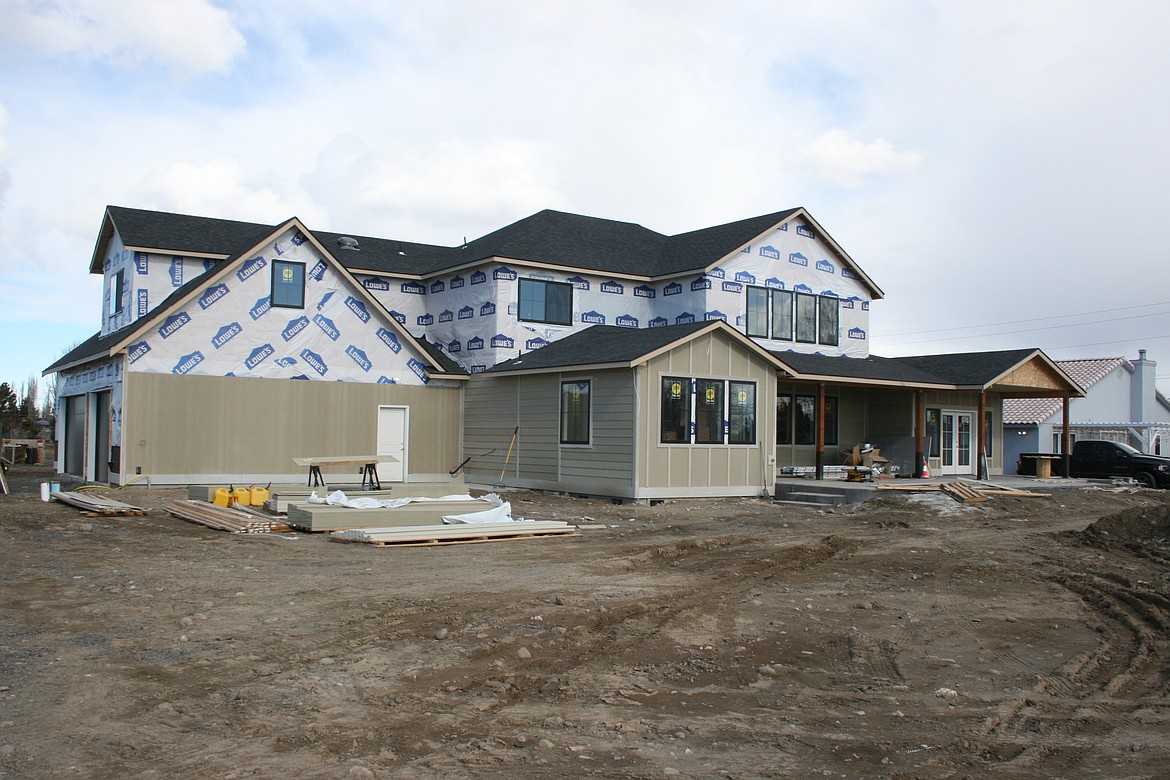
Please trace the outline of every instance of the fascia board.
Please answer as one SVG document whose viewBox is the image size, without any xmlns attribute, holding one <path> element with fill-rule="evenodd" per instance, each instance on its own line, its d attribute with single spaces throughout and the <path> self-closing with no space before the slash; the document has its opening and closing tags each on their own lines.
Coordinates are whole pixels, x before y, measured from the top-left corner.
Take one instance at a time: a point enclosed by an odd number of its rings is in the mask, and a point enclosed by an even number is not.
<svg viewBox="0 0 1170 780">
<path fill-rule="evenodd" d="M 639 360 L 607 363 L 598 363 L 552 366 L 536 368 L 520 368 L 504 371 L 494 371 L 478 374 L 472 376 L 505 377 L 539 374 L 596 371 L 619 369 L 632 369 L 643 361 Z"/>
<path fill-rule="evenodd" d="M 1048 367 L 1057 373 L 1075 391 L 1070 393 L 1070 397 L 1086 397 L 1086 391 L 1054 361 L 1049 358 L 1041 350 L 1036 349 L 1029 355 L 995 377 L 982 385 L 973 385 L 965 389 L 984 390 L 1000 381 L 1009 374 L 1029 362 L 1038 358 Z M 1052 397 L 1049 391 L 1049 395 L 1034 397 Z"/>
<path fill-rule="evenodd" d="M 124 248 L 129 251 L 142 252 L 157 254 L 165 254 L 180 255 L 185 258 L 210 259 L 222 261 L 232 256 L 220 253 L 214 253 L 196 252 L 171 248 L 154 247 L 150 247 L 130 245 L 125 245 Z"/>
</svg>

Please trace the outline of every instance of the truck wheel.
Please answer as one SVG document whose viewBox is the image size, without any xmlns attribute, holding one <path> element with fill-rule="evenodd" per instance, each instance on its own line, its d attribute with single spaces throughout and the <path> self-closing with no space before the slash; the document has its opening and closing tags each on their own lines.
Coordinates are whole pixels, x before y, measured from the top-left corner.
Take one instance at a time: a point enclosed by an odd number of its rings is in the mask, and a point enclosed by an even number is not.
<svg viewBox="0 0 1170 780">
<path fill-rule="evenodd" d="M 1148 472 L 1139 472 L 1134 475 L 1134 479 L 1140 483 L 1143 487 L 1150 488 L 1156 488 L 1156 483 L 1154 475 Z"/>
</svg>

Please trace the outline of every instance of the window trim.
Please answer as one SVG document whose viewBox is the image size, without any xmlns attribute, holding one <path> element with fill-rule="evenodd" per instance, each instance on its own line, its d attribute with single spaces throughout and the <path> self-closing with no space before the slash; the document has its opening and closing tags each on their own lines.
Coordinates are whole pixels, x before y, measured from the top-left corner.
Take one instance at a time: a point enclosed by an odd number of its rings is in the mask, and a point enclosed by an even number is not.
<svg viewBox="0 0 1170 780">
<path fill-rule="evenodd" d="M 592 377 L 577 377 L 568 379 L 562 378 L 560 382 L 558 419 L 559 425 L 559 446 L 567 448 L 592 448 L 592 424 L 593 420 L 592 405 Z M 587 401 L 585 412 L 585 441 L 566 441 L 566 424 L 565 389 L 567 385 L 579 385 L 583 383 L 586 385 Z"/>
<path fill-rule="evenodd" d="M 659 446 L 719 447 L 728 448 L 758 446 L 760 440 L 759 436 L 760 408 L 759 383 L 756 379 L 744 378 L 701 376 L 686 377 L 668 374 L 659 374 L 660 389 L 658 406 Z M 731 394 L 735 388 L 750 386 L 752 395 L 750 435 L 751 441 L 732 441 L 731 410 Z M 683 388 L 685 410 L 684 437 L 678 440 L 669 440 L 665 438 L 666 429 L 667 393 L 672 382 L 678 382 Z M 719 395 L 717 429 L 719 439 L 699 439 L 700 392 L 705 396 L 705 389 L 713 389 Z M 678 426 L 671 425 L 673 430 L 679 430 Z"/>
<path fill-rule="evenodd" d="M 715 446 L 727 444 L 726 426 L 727 380 L 695 377 L 693 381 L 694 393 L 694 411 L 693 415 L 694 429 L 691 444 Z M 700 433 L 704 430 L 704 426 L 700 424 L 700 412 L 705 416 L 712 412 L 717 415 L 713 429 L 719 440 L 709 438 L 700 438 Z M 702 409 L 701 405 L 707 407 L 706 396 L 713 391 L 715 410 Z"/>
<path fill-rule="evenodd" d="M 571 326 L 573 321 L 573 296 L 572 292 L 574 287 L 571 283 L 548 280 L 521 277 L 518 281 L 516 293 L 516 316 L 519 321 L 562 326 Z M 566 288 L 568 295 L 568 308 L 565 320 L 551 319 L 549 315 L 549 303 L 547 295 L 543 295 L 543 318 L 524 317 L 523 292 L 526 285 L 541 285 L 546 291 L 548 287 Z"/>
<path fill-rule="evenodd" d="M 272 262 L 271 285 L 269 300 L 272 306 L 276 308 L 305 309 L 305 303 L 307 279 L 306 263 L 298 261 L 275 259 Z M 280 268 L 299 266 L 301 275 L 300 290 L 300 303 L 278 303 L 276 299 L 277 281 L 277 275 Z"/>
<path fill-rule="evenodd" d="M 659 405 L 659 443 L 665 445 L 690 445 L 692 436 L 693 410 L 691 384 L 691 378 L 664 374 L 660 378 Z M 681 399 L 685 405 L 684 438 L 677 440 L 669 440 L 665 439 L 666 429 L 665 422 L 667 383 L 677 381 L 681 387 Z"/>
<path fill-rule="evenodd" d="M 753 380 L 736 380 L 728 379 L 727 383 L 726 400 L 726 425 L 727 429 L 726 442 L 727 446 L 756 446 L 758 439 L 758 383 Z M 744 441 L 733 441 L 733 434 L 735 430 L 732 413 L 732 403 L 737 387 L 751 387 L 752 399 L 751 403 L 752 415 L 750 425 L 750 440 Z"/>
<path fill-rule="evenodd" d="M 820 295 L 817 299 L 817 343 L 826 346 L 839 346 L 840 340 L 840 299 L 834 296 Z M 834 321 L 831 333 L 825 325 L 826 307 L 829 302 L 833 305 Z"/>
</svg>

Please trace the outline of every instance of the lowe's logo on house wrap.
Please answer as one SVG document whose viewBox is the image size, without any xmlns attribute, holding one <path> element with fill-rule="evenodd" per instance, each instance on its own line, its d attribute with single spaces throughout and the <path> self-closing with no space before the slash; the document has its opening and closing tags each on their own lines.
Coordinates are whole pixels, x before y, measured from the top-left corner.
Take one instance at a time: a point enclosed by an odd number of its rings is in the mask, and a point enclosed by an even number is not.
<svg viewBox="0 0 1170 780">
<path fill-rule="evenodd" d="M 267 295 L 257 300 L 254 306 L 249 310 L 249 314 L 252 319 L 256 320 L 268 313 L 271 309 L 271 298 Z"/>
<path fill-rule="evenodd" d="M 386 375 L 380 375 L 376 383 L 377 384 L 397 384 L 397 380 L 395 378 L 384 376 Z"/>
<path fill-rule="evenodd" d="M 795 292 L 802 293 L 813 293 L 813 289 L 806 284 L 798 284 L 793 288 Z"/>
<path fill-rule="evenodd" d="M 457 340 L 453 340 L 447 344 L 447 351 L 452 354 L 456 354 L 461 352 L 461 341 Z"/>
<path fill-rule="evenodd" d="M 624 285 L 612 280 L 608 280 L 600 284 L 600 292 L 610 294 L 616 294 L 620 295 L 624 294 Z"/>
<path fill-rule="evenodd" d="M 798 251 L 790 254 L 788 259 L 790 263 L 808 267 L 808 258 Z"/>
<path fill-rule="evenodd" d="M 438 319 L 440 323 L 452 321 L 454 317 L 454 313 L 448 309 L 440 312 Z"/>
<path fill-rule="evenodd" d="M 134 252 L 134 260 L 136 271 L 139 275 L 147 275 L 149 270 L 147 253 L 141 252 Z"/>
<path fill-rule="evenodd" d="M 230 291 L 226 284 L 221 283 L 207 289 L 198 301 L 200 307 L 205 310 L 212 306 L 224 297 L 229 294 Z"/>
<path fill-rule="evenodd" d="M 826 273 L 835 274 L 836 270 L 835 266 L 827 259 L 822 259 L 816 262 L 816 270 Z"/>
<path fill-rule="evenodd" d="M 296 246 L 300 246 L 304 244 L 307 240 L 307 238 L 301 231 L 297 230 L 294 234 L 291 239 L 292 243 Z"/>
<path fill-rule="evenodd" d="M 815 238 L 815 234 L 808 226 L 804 225 L 796 225 L 796 233 L 801 236 L 809 238 Z"/>
<path fill-rule="evenodd" d="M 468 305 L 468 306 L 461 307 L 458 311 L 458 319 L 470 319 L 474 317 L 474 308 Z"/>
<path fill-rule="evenodd" d="M 848 338 L 856 340 L 866 340 L 866 331 L 856 327 L 849 330 L 847 333 Z"/>
<path fill-rule="evenodd" d="M 388 292 L 390 288 L 389 282 L 387 280 L 370 277 L 363 280 L 362 283 L 366 289 L 379 291 Z"/>
<path fill-rule="evenodd" d="M 187 374 L 205 360 L 204 355 L 198 351 L 195 352 L 182 356 L 172 370 L 172 374 Z"/>
<path fill-rule="evenodd" d="M 237 278 L 242 282 L 247 281 L 249 278 L 263 270 L 267 265 L 266 259 L 262 256 L 258 256 L 245 263 L 237 272 Z"/>
<path fill-rule="evenodd" d="M 842 299 L 841 304 L 842 308 L 847 309 L 855 309 L 855 303 L 858 299 L 856 297 L 852 297 L 847 299 Z"/>
<path fill-rule="evenodd" d="M 137 300 L 138 316 L 141 317 L 145 316 L 149 309 L 149 294 L 147 289 L 139 289 L 137 292 Z"/>
<path fill-rule="evenodd" d="M 446 289 L 445 283 L 441 280 L 437 280 L 431 284 L 430 289 L 431 294 L 442 292 Z"/>
<path fill-rule="evenodd" d="M 489 301 L 483 304 L 480 308 L 480 316 L 487 316 L 494 315 L 496 311 L 496 307 L 494 303 Z"/>
<path fill-rule="evenodd" d="M 709 321 L 720 320 L 727 321 L 727 315 L 717 310 L 713 310 L 705 313 L 705 320 Z"/>
<path fill-rule="evenodd" d="M 783 290 L 785 287 L 785 283 L 776 277 L 772 277 L 764 281 L 766 288 Z"/>
<path fill-rule="evenodd" d="M 167 339 L 185 325 L 191 321 L 190 315 L 184 311 L 174 315 L 168 316 L 158 330 L 159 335 L 164 339 Z"/>
<path fill-rule="evenodd" d="M 721 267 L 716 267 L 706 272 L 707 276 L 715 278 L 722 279 L 726 278 L 726 272 Z"/>
<path fill-rule="evenodd" d="M 472 338 L 467 341 L 467 347 L 468 351 L 473 351 L 482 350 L 484 347 L 484 340 L 480 337 L 477 336 Z"/>
<path fill-rule="evenodd" d="M 325 307 L 328 302 L 333 296 L 335 292 L 333 289 L 325 293 L 316 305 L 316 309 L 320 311 Z"/>
<path fill-rule="evenodd" d="M 659 316 L 648 321 L 648 327 L 652 328 L 659 327 L 667 326 L 669 322 L 667 318 Z"/>
<path fill-rule="evenodd" d="M 741 292 L 743 285 L 737 282 L 723 281 L 721 287 L 722 291 L 726 292 L 737 293 Z"/>
<path fill-rule="evenodd" d="M 486 274 L 480 270 L 476 270 L 470 276 L 470 284 L 475 285 L 486 282 Z"/>
<path fill-rule="evenodd" d="M 841 277 L 847 279 L 853 279 L 855 280 L 859 278 L 854 271 L 846 266 L 841 267 Z"/>
<path fill-rule="evenodd" d="M 418 326 L 428 326 L 432 325 L 434 321 L 434 316 L 429 313 L 424 315 L 420 315 L 416 317 L 416 322 Z"/>
<path fill-rule="evenodd" d="M 670 296 L 680 294 L 684 291 L 681 283 L 673 282 L 666 285 L 663 290 L 664 296 Z"/>
<path fill-rule="evenodd" d="M 510 349 L 514 348 L 515 343 L 513 339 L 503 334 L 497 334 L 491 338 L 490 343 L 491 348 L 496 349 Z"/>
<path fill-rule="evenodd" d="M 308 317 L 302 316 L 289 321 L 288 325 L 282 330 L 281 335 L 286 342 L 289 341 L 308 326 L 309 322 Z"/>
<path fill-rule="evenodd" d="M 869 311 L 870 307 L 870 302 L 868 301 L 862 301 L 861 307 L 862 306 L 862 311 Z"/>
<path fill-rule="evenodd" d="M 494 280 L 513 281 L 518 278 L 517 272 L 507 267 L 500 267 L 493 270 L 492 276 Z"/>
<path fill-rule="evenodd" d="M 548 345 L 550 342 L 544 338 L 536 337 L 537 338 L 530 339 L 525 342 L 525 349 L 531 351 Z"/>
<path fill-rule="evenodd" d="M 635 328 L 639 327 L 639 321 L 637 318 L 630 315 L 620 315 L 615 320 L 615 325 L 622 327 L 630 327 Z"/>
<path fill-rule="evenodd" d="M 391 309 L 389 313 L 392 318 L 396 320 L 399 324 L 404 325 L 406 324 L 406 316 L 399 312 Z"/>
<path fill-rule="evenodd" d="M 426 295 L 426 288 L 422 284 L 415 282 L 405 282 L 400 285 L 400 291 L 405 294 L 422 295 Z"/>
<path fill-rule="evenodd" d="M 567 279 L 568 283 L 572 284 L 575 289 L 586 291 L 590 291 L 590 282 L 586 279 L 578 276 Z"/>
<path fill-rule="evenodd" d="M 771 245 L 760 247 L 759 252 L 760 256 L 770 259 L 779 260 L 781 256 L 781 252 Z"/>
<path fill-rule="evenodd" d="M 301 359 L 312 368 L 321 376 L 325 376 L 329 368 L 320 355 L 306 348 L 300 354 Z"/>
<path fill-rule="evenodd" d="M 695 322 L 695 315 L 689 312 L 685 312 L 675 317 L 675 324 L 687 324 Z"/>
<path fill-rule="evenodd" d="M 839 298 L 838 294 L 831 290 L 824 290 L 821 292 L 821 296 L 833 297 L 834 298 Z"/>
<path fill-rule="evenodd" d="M 606 320 L 604 315 L 596 311 L 589 311 L 581 314 L 580 321 L 584 323 L 597 324 L 605 324 Z"/>
<path fill-rule="evenodd" d="M 425 384 L 429 382 L 429 378 L 425 374 L 425 365 L 415 358 L 409 358 L 407 365 L 408 369 L 412 371 Z"/>
<path fill-rule="evenodd" d="M 294 358 L 285 356 L 274 361 L 276 365 L 285 368 L 290 367 L 296 365 L 298 361 Z"/>
<path fill-rule="evenodd" d="M 639 285 L 633 289 L 633 295 L 636 297 L 652 299 L 656 297 L 656 290 L 650 286 L 644 285 Z"/>
<path fill-rule="evenodd" d="M 332 320 L 320 314 L 316 314 L 313 319 L 313 323 L 317 325 L 331 340 L 336 341 L 340 338 L 340 333 Z"/>
<path fill-rule="evenodd" d="M 253 369 L 275 353 L 274 347 L 270 343 L 266 343 L 252 350 L 245 362 L 246 368 Z"/>
<path fill-rule="evenodd" d="M 456 276 L 451 278 L 449 285 L 452 290 L 456 289 L 461 288 L 465 285 L 465 279 L 460 276 Z"/>
<path fill-rule="evenodd" d="M 237 336 L 244 330 L 238 321 L 224 326 L 219 329 L 216 334 L 211 340 L 213 347 L 218 350 Z"/>
<path fill-rule="evenodd" d="M 707 290 L 711 289 L 712 284 L 711 280 L 704 276 L 702 276 L 691 282 L 691 290 L 694 291 Z"/>
<path fill-rule="evenodd" d="M 347 309 L 348 309 L 364 323 L 369 322 L 371 316 L 364 303 L 352 296 L 348 296 L 344 302 Z"/>
<path fill-rule="evenodd" d="M 173 256 L 170 265 L 170 278 L 173 287 L 179 287 L 183 285 L 183 260 L 181 256 Z"/>
<path fill-rule="evenodd" d="M 326 265 L 323 260 L 319 260 L 307 274 L 308 278 L 318 282 L 322 281 L 324 277 L 326 269 Z"/>
<path fill-rule="evenodd" d="M 129 362 L 131 365 L 151 351 L 150 345 L 145 340 L 131 345 L 128 349 L 127 354 Z"/>
<path fill-rule="evenodd" d="M 752 285 L 756 284 L 756 276 L 746 271 L 740 271 L 735 274 L 735 281 L 739 283 L 748 284 Z"/>
<path fill-rule="evenodd" d="M 357 347 L 351 344 L 346 348 L 345 352 L 363 371 L 368 373 L 372 366 L 371 362 L 363 351 Z"/>
<path fill-rule="evenodd" d="M 377 338 L 383 342 L 393 353 L 399 353 L 401 349 L 401 345 L 396 336 L 387 329 L 383 327 L 378 329 L 376 333 Z"/>
</svg>

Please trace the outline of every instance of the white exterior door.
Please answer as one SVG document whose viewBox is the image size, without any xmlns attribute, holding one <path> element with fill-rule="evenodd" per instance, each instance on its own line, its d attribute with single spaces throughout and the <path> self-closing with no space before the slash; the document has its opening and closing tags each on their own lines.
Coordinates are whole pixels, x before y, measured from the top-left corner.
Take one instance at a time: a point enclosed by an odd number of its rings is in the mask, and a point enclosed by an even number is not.
<svg viewBox="0 0 1170 780">
<path fill-rule="evenodd" d="M 973 414 L 968 412 L 942 411 L 941 416 L 941 430 L 940 435 L 941 453 L 941 474 L 948 475 L 973 474 Z"/>
<path fill-rule="evenodd" d="M 394 482 L 404 482 L 404 476 L 408 473 L 406 443 L 408 439 L 408 407 L 394 406 L 379 406 L 377 424 L 377 455 L 381 458 L 385 458 L 387 462 L 380 462 L 377 467 L 379 481 Z"/>
</svg>

